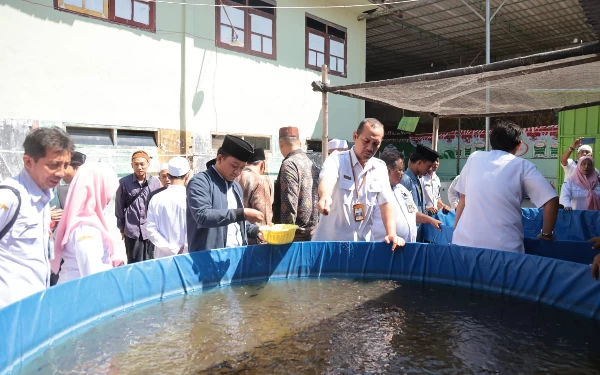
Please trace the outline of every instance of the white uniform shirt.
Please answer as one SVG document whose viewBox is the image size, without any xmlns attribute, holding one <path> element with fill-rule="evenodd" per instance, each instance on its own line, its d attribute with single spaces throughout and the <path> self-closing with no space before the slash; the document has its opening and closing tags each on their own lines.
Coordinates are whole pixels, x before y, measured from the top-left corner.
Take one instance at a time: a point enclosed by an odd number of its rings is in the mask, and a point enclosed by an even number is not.
<svg viewBox="0 0 600 375">
<path fill-rule="evenodd" d="M 448 200 L 452 209 L 456 209 L 458 205 L 460 197 L 460 192 L 459 194 L 456 190 L 456 185 L 458 182 L 460 175 L 457 175 L 453 180 L 450 186 L 449 186 L 447 194 L 448 194 Z"/>
<path fill-rule="evenodd" d="M 320 173 L 321 180 L 324 176 L 336 178 L 336 183 L 332 195 L 332 203 L 329 215 L 320 215 L 318 224 L 312 241 L 371 241 L 371 228 L 373 224 L 373 213 L 375 206 L 390 202 L 394 199 L 389 182 L 385 163 L 379 159 L 372 157 L 363 168 L 359 162 L 353 149 L 341 152 L 335 151 L 325 160 Z M 364 204 L 364 220 L 359 222 L 354 221 L 353 207 L 356 203 Z M 358 187 L 358 203 L 356 198 L 356 187 Z M 357 181 L 355 185 L 352 169 Z"/>
<path fill-rule="evenodd" d="M 394 199 L 392 200 L 396 214 L 396 234 L 407 242 L 415 242 L 417 234 L 416 216 L 417 208 L 413 200 L 412 195 L 403 185 L 397 184 L 393 189 Z M 387 236 L 383 222 L 380 207 L 375 205 L 373 216 L 372 241 L 382 241 Z"/>
<path fill-rule="evenodd" d="M 574 174 L 577 169 L 577 163 L 572 159 L 568 159 L 567 164 L 566 166 L 562 166 L 564 171 L 564 181 L 565 181 Z M 600 173 L 596 167 L 596 172 L 600 174 Z"/>
<path fill-rule="evenodd" d="M 71 232 L 70 236 L 67 243 L 64 247 L 62 256 L 64 261 L 59 276 L 58 284 L 114 268 L 108 250 L 109 246 L 104 239 L 100 230 L 93 226 L 85 224 L 81 224 Z"/>
<path fill-rule="evenodd" d="M 177 255 L 183 246 L 183 252 L 187 252 L 187 238 L 186 211 L 187 207 L 186 196 L 186 187 L 182 185 L 170 185 L 167 189 L 155 195 L 152 199 L 149 204 L 147 216 L 147 231 L 149 239 L 155 246 L 155 258 L 159 258 Z"/>
<path fill-rule="evenodd" d="M 587 190 L 572 182 L 567 180 L 563 184 L 561 189 L 560 202 L 564 207 L 569 207 L 575 210 L 586 210 L 586 202 L 587 198 L 588 190 Z M 600 184 L 595 187 L 594 192 L 600 197 Z"/>
<path fill-rule="evenodd" d="M 425 201 L 426 205 L 426 208 L 434 207 L 437 208 L 437 203 L 440 198 L 441 184 L 440 180 L 436 173 L 433 173 L 433 176 L 427 174 L 422 177 L 423 181 Z"/>
<path fill-rule="evenodd" d="M 50 268 L 49 257 L 50 214 L 49 203 L 52 198 L 52 192 L 48 189 L 42 191 L 24 168 L 19 175 L 6 180 L 1 184 L 12 186 L 20 191 L 21 205 L 18 217 L 12 228 L 0 241 L 0 308 L 36 293 L 45 290 L 49 285 Z M 17 198 L 13 192 L 7 189 L 0 189 L 0 228 L 4 228 L 14 215 L 18 202 Z"/>
<path fill-rule="evenodd" d="M 243 242 L 241 232 L 241 228 L 238 222 L 233 222 L 227 226 L 226 248 L 242 246 Z M 212 166 L 217 173 L 225 182 L 227 186 L 227 195 L 228 209 L 236 209 L 240 208 L 233 189 L 233 182 L 230 182 L 224 179 L 216 169 L 214 166 Z"/>
<path fill-rule="evenodd" d="M 465 207 L 453 236 L 453 243 L 457 245 L 519 252 L 524 253 L 521 203 L 526 193 L 536 207 L 540 207 L 553 198 L 558 196 L 550 184 L 531 162 L 503 151 L 493 150 L 489 152 L 477 151 L 471 155 L 461 173 L 456 189 L 460 193 L 465 195 Z"/>
</svg>

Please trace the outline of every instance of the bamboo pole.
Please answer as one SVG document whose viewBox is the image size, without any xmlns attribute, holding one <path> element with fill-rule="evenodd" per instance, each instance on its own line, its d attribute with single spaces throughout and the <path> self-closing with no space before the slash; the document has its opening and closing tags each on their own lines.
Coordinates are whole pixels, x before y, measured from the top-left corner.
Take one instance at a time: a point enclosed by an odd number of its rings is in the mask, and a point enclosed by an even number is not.
<svg viewBox="0 0 600 375">
<path fill-rule="evenodd" d="M 433 150 L 437 151 L 439 132 L 439 118 L 440 117 L 436 116 L 433 119 L 433 125 L 432 142 L 432 146 Z"/>
<path fill-rule="evenodd" d="M 327 91 L 323 91 L 322 94 L 322 161 L 324 162 L 328 155 L 328 95 Z M 322 81 L 323 85 L 328 84 L 328 68 L 325 63 L 322 67 Z"/>
</svg>

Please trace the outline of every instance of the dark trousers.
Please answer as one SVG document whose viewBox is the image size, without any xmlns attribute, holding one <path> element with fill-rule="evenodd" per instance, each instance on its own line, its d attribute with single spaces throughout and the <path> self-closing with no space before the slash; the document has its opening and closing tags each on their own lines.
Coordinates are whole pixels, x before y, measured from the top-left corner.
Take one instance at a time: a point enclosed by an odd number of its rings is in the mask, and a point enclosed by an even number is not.
<svg viewBox="0 0 600 375">
<path fill-rule="evenodd" d="M 137 239 L 133 239 L 125 236 L 124 241 L 128 260 L 128 264 L 149 260 L 154 258 L 154 246 L 150 240 L 143 240 L 141 237 Z"/>
</svg>

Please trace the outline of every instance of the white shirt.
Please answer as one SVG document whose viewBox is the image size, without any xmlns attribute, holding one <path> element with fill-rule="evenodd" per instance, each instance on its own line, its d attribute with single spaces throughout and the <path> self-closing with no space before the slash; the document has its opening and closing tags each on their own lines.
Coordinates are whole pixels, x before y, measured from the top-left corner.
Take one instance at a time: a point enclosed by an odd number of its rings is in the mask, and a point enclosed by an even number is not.
<svg viewBox="0 0 600 375">
<path fill-rule="evenodd" d="M 241 228 L 238 222 L 233 222 L 227 226 L 226 248 L 242 246 L 243 242 L 241 232 Z M 227 186 L 227 195 L 228 209 L 236 209 L 240 208 L 233 189 L 233 182 L 230 182 L 224 179 L 216 169 L 214 166 L 212 166 L 217 173 L 225 182 Z"/>
<path fill-rule="evenodd" d="M 0 241 L 0 308 L 36 293 L 45 290 L 49 285 L 50 268 L 49 257 L 50 214 L 49 203 L 53 196 L 51 190 L 47 189 L 42 191 L 24 168 L 19 175 L 6 180 L 1 184 L 12 186 L 20 191 L 21 205 L 17 219 L 12 228 Z M 13 192 L 7 189 L 0 189 L 0 228 L 4 228 L 14 215 L 18 202 L 17 198 Z"/>
<path fill-rule="evenodd" d="M 147 229 L 148 237 L 155 247 L 155 258 L 159 258 L 177 255 L 183 246 L 183 252 L 187 252 L 187 238 L 186 211 L 187 207 L 186 196 L 186 187 L 182 185 L 170 185 L 167 189 L 155 195 L 149 203 L 147 215 Z"/>
<path fill-rule="evenodd" d="M 560 203 L 565 207 L 569 207 L 575 210 L 586 210 L 586 203 L 588 191 L 571 181 L 567 180 L 562 186 L 561 190 L 560 199 Z M 600 184 L 594 188 L 594 192 L 600 197 Z"/>
<path fill-rule="evenodd" d="M 59 276 L 58 284 L 60 284 L 92 274 L 112 269 L 113 267 L 109 252 L 108 250 L 109 246 L 104 239 L 100 230 L 91 225 L 81 224 L 71 232 L 67 243 L 64 247 L 62 256 L 64 261 Z"/>
<path fill-rule="evenodd" d="M 564 181 L 565 181 L 574 174 L 577 168 L 577 164 L 574 160 L 569 158 L 566 166 L 562 166 L 564 171 Z M 600 174 L 600 173 L 596 167 L 596 172 Z"/>
<path fill-rule="evenodd" d="M 396 214 L 396 234 L 407 242 L 415 242 L 417 234 L 416 216 L 417 208 L 413 200 L 412 195 L 403 185 L 397 184 L 392 190 L 395 198 L 391 202 L 393 203 Z M 384 227 L 380 208 L 376 205 L 373 215 L 372 241 L 382 241 L 387 234 Z"/>
<path fill-rule="evenodd" d="M 436 173 L 434 172 L 432 177 L 429 173 L 422 177 L 423 184 L 424 188 L 424 193 L 426 205 L 426 208 L 434 207 L 437 208 L 437 203 L 440 198 L 441 184 L 440 180 Z"/>
<path fill-rule="evenodd" d="M 545 178 L 531 162 L 503 151 L 493 150 L 489 152 L 477 151 L 471 155 L 463 169 L 456 187 L 456 191 L 465 195 L 465 207 L 453 236 L 453 244 L 464 246 L 519 252 L 524 253 L 521 202 L 526 193 L 538 209 L 551 199 L 557 196 L 556 192 Z"/>
<path fill-rule="evenodd" d="M 447 194 L 448 194 L 448 200 L 452 209 L 456 209 L 458 205 L 460 197 L 460 192 L 459 194 L 456 190 L 456 185 L 458 182 L 460 175 L 457 175 L 453 180 L 450 186 L 449 186 Z"/>
<path fill-rule="evenodd" d="M 332 203 L 329 215 L 320 215 L 318 224 L 312 241 L 371 241 L 371 228 L 373 224 L 373 213 L 375 206 L 390 202 L 394 199 L 389 182 L 385 163 L 379 159 L 373 157 L 362 167 L 357 158 L 353 147 L 350 151 L 335 151 L 325 160 L 320 173 L 320 180 L 325 176 L 336 178 L 336 182 L 332 195 Z M 364 204 L 364 220 L 359 222 L 354 221 L 353 206 L 358 203 Z M 356 197 L 356 190 L 358 186 L 358 201 Z M 357 184 L 352 176 L 356 176 Z"/>
</svg>

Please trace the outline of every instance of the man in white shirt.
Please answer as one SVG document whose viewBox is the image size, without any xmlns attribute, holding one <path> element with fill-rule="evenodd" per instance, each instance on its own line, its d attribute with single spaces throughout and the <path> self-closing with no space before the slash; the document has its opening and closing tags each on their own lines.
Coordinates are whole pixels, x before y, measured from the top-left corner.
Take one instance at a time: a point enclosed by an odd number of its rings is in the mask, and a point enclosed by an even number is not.
<svg viewBox="0 0 600 375">
<path fill-rule="evenodd" d="M 443 202 L 441 198 L 441 183 L 439 178 L 436 173 L 437 169 L 439 168 L 440 162 L 439 158 L 437 158 L 432 165 L 432 166 L 428 173 L 423 176 L 423 182 L 425 197 L 426 209 L 428 213 L 432 215 L 437 214 L 438 209 L 442 209 L 446 213 L 450 211 L 450 207 L 446 206 Z"/>
<path fill-rule="evenodd" d="M 50 278 L 50 259 L 53 255 L 53 243 L 50 239 L 50 212 L 49 203 L 53 196 L 52 191 L 59 183 L 64 176 L 65 170 L 69 165 L 74 146 L 68 134 L 58 127 L 45 127 L 32 130 L 26 137 L 23 144 L 24 152 L 23 160 L 24 168 L 18 175 L 3 181 L 1 185 L 9 187 L 0 189 L 0 230 L 6 233 L 0 239 L 0 308 L 43 290 L 49 286 Z"/>
<path fill-rule="evenodd" d="M 417 222 L 430 224 L 440 230 L 441 222 L 433 218 L 418 211 L 417 207 L 413 200 L 412 195 L 400 182 L 404 173 L 404 156 L 396 150 L 389 150 L 383 152 L 380 157 L 387 167 L 389 180 L 395 199 L 391 201 L 394 205 L 396 216 L 396 232 L 398 236 L 403 238 L 407 242 L 415 242 L 417 237 Z M 386 235 L 382 221 L 381 212 L 378 206 L 375 206 L 375 211 L 373 215 L 373 224 L 372 235 L 373 241 L 381 241 Z"/>
<path fill-rule="evenodd" d="M 458 183 L 460 175 L 457 175 L 453 180 L 450 186 L 449 186 L 447 194 L 448 194 L 448 200 L 450 203 L 451 209 L 455 209 L 457 208 L 460 197 L 460 192 L 459 194 L 456 190 L 456 184 Z"/>
<path fill-rule="evenodd" d="M 169 162 L 167 168 L 169 184 L 167 188 L 160 193 L 155 195 L 153 200 L 150 201 L 147 214 L 147 229 L 148 237 L 155 247 L 154 258 L 160 258 L 175 255 L 187 252 L 186 199 L 186 192 L 185 181 L 190 169 L 189 162 L 184 157 L 174 157 Z"/>
<path fill-rule="evenodd" d="M 584 137 L 580 137 L 575 140 L 569 147 L 561 156 L 560 161 L 562 167 L 564 171 L 564 179 L 565 181 L 574 174 L 577 168 L 577 162 L 581 157 L 588 156 L 593 156 L 593 151 L 591 146 L 587 145 L 581 145 L 581 141 Z M 576 156 L 575 160 L 571 159 L 570 156 L 574 150 L 577 150 Z M 597 174 L 598 172 L 597 168 L 596 170 Z"/>
<path fill-rule="evenodd" d="M 478 151 L 472 154 L 463 168 L 456 189 L 461 195 L 458 206 L 453 241 L 455 245 L 510 251 L 524 253 L 521 205 L 524 196 L 527 195 L 538 208 L 544 208 L 543 227 L 538 239 L 551 240 L 558 213 L 558 195 L 550 184 L 530 161 L 514 156 L 521 146 L 521 128 L 512 122 L 504 121 L 498 123 L 491 131 L 489 140 L 493 150 L 489 152 Z"/>
<path fill-rule="evenodd" d="M 396 235 L 395 212 L 393 205 L 389 202 L 394 199 L 388 180 L 385 163 L 378 159 L 373 157 L 379 148 L 384 134 L 384 127 L 378 120 L 370 118 L 362 121 L 353 135 L 354 147 L 348 151 L 341 152 L 335 151 L 326 160 L 320 172 L 318 211 L 321 215 L 312 241 L 371 241 L 371 233 L 374 207 L 379 205 L 386 234 L 383 240 L 387 243 L 392 243 L 392 249 L 404 245 L 404 240 Z"/>
</svg>

